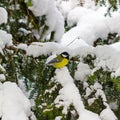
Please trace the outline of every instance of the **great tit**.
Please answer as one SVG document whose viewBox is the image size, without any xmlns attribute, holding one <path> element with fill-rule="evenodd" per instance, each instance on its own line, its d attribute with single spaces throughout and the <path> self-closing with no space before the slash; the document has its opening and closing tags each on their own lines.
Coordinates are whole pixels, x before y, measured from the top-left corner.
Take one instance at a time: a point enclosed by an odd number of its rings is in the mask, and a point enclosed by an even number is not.
<svg viewBox="0 0 120 120">
<path fill-rule="evenodd" d="M 68 64 L 69 60 L 69 56 L 68 52 L 62 52 L 61 54 L 57 55 L 58 56 L 54 58 L 47 63 L 48 65 L 52 65 L 54 67 L 59 69 L 62 68 Z"/>
</svg>

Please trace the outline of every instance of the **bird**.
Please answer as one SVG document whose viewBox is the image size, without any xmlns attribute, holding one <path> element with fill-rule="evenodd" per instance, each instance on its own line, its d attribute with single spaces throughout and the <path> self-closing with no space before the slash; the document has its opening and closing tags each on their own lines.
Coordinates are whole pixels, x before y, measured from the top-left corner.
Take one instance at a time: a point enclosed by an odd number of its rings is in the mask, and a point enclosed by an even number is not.
<svg viewBox="0 0 120 120">
<path fill-rule="evenodd" d="M 58 69 L 62 68 L 68 64 L 69 62 L 69 53 L 67 52 L 62 52 L 62 53 L 58 55 L 47 63 L 47 65 L 51 65 L 55 68 Z"/>
</svg>

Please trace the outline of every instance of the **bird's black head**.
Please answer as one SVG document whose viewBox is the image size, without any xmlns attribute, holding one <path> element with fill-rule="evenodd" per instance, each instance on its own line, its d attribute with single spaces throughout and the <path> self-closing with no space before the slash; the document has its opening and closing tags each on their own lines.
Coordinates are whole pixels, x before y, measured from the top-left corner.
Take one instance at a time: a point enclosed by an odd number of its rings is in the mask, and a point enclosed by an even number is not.
<svg viewBox="0 0 120 120">
<path fill-rule="evenodd" d="M 69 56 L 68 52 L 62 52 L 61 55 L 63 57 L 69 59 Z"/>
</svg>

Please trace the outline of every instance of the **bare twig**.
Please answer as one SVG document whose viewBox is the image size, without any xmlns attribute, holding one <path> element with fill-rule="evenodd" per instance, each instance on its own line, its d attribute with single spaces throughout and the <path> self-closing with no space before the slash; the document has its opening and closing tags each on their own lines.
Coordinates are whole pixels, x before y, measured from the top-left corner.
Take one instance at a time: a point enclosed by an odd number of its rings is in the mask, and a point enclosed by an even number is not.
<svg viewBox="0 0 120 120">
<path fill-rule="evenodd" d="M 80 6 L 83 6 L 84 2 L 84 0 L 80 0 Z"/>
<path fill-rule="evenodd" d="M 73 43 L 76 39 L 79 39 L 79 37 L 74 38 L 69 44 L 65 45 L 68 46 Z"/>
<path fill-rule="evenodd" d="M 13 45 L 11 46 L 5 46 L 4 50 L 5 49 L 12 50 L 16 52 L 19 50 L 14 46 Z"/>
</svg>

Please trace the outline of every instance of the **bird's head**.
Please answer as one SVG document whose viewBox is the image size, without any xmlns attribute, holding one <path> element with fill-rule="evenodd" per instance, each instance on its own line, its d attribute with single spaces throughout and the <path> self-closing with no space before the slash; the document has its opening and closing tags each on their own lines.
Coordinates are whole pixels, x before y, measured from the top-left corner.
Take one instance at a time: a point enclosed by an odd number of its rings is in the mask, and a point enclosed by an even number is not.
<svg viewBox="0 0 120 120">
<path fill-rule="evenodd" d="M 69 59 L 69 55 L 68 52 L 62 52 L 61 55 L 64 59 L 65 58 Z"/>
</svg>

